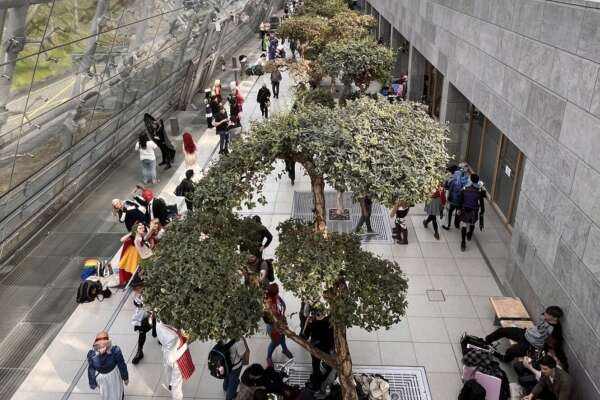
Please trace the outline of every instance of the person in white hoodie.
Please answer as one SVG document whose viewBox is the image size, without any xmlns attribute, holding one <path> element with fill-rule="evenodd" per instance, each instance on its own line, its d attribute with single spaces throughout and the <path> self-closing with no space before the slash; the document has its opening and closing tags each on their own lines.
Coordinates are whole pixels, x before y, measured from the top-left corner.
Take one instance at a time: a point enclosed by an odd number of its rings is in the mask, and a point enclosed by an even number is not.
<svg viewBox="0 0 600 400">
<path fill-rule="evenodd" d="M 156 327 L 157 338 L 162 345 L 163 353 L 163 358 L 164 374 L 168 388 L 171 392 L 171 398 L 174 400 L 183 400 L 183 380 L 189 378 L 193 372 L 193 363 L 190 370 L 190 364 L 182 363 L 184 357 L 189 351 L 187 343 L 178 330 L 159 321 Z"/>
</svg>

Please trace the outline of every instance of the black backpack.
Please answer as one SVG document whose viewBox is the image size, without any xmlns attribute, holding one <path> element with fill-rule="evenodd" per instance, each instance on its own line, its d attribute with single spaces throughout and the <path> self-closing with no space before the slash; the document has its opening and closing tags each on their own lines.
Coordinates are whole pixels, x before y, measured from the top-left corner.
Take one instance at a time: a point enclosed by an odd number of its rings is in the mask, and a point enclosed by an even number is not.
<svg viewBox="0 0 600 400">
<path fill-rule="evenodd" d="M 470 348 L 475 348 L 487 351 L 490 349 L 490 345 L 482 338 L 476 336 L 470 335 L 465 332 L 461 337 L 460 341 L 462 353 L 464 355 L 469 352 Z"/>
<path fill-rule="evenodd" d="M 229 342 L 225 343 L 218 341 L 208 354 L 208 368 L 211 375 L 218 379 L 224 379 L 228 375 L 232 368 L 232 364 L 229 351 L 235 342 L 235 340 L 230 340 Z"/>
<path fill-rule="evenodd" d="M 78 288 L 76 299 L 77 303 L 86 303 L 94 301 L 98 295 L 98 294 L 102 293 L 102 284 L 97 281 L 86 280 L 81 283 Z"/>
<path fill-rule="evenodd" d="M 185 195 L 183 190 L 182 183 L 180 183 L 176 188 L 174 192 L 175 196 L 183 196 Z"/>
<path fill-rule="evenodd" d="M 463 387 L 459 393 L 458 400 L 486 400 L 486 392 L 485 388 L 481 385 L 474 379 L 470 379 L 464 383 Z"/>
</svg>

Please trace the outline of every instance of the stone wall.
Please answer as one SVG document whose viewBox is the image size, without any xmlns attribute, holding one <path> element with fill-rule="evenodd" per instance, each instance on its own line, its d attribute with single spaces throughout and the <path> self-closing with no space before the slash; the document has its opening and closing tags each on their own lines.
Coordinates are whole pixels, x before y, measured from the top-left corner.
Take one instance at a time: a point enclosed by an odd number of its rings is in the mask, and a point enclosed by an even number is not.
<svg viewBox="0 0 600 400">
<path fill-rule="evenodd" d="M 572 0 L 369 0 L 370 5 L 394 27 L 470 101 L 486 115 L 527 156 L 511 247 L 512 259 L 505 283 L 524 300 L 531 314 L 537 316 L 543 306 L 558 304 L 565 310 L 564 327 L 574 377 L 577 381 L 577 399 L 600 399 L 600 304 L 597 299 L 600 294 L 600 132 L 600 3 L 595 1 Z"/>
</svg>

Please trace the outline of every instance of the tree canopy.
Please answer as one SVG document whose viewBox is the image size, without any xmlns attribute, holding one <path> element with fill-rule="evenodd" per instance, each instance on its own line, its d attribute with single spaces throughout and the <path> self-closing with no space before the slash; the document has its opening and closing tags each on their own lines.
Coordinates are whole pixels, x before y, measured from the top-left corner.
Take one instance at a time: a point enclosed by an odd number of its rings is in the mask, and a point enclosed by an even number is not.
<svg viewBox="0 0 600 400">
<path fill-rule="evenodd" d="M 302 6 L 298 8 L 296 14 L 300 16 L 319 16 L 327 18 L 331 18 L 340 13 L 349 10 L 348 3 L 343 0 L 305 0 Z"/>
</svg>

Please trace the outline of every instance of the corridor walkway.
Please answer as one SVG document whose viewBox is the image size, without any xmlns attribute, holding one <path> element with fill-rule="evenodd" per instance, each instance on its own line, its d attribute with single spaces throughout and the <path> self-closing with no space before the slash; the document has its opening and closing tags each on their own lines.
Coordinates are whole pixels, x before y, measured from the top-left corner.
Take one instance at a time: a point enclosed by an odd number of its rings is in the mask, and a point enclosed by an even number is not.
<svg viewBox="0 0 600 400">
<path fill-rule="evenodd" d="M 425 366 L 434 400 L 454 399 L 460 388 L 460 354 L 459 337 L 465 331 L 480 336 L 493 329 L 493 313 L 487 297 L 502 294 L 475 243 L 471 242 L 466 252 L 460 252 L 458 231 L 442 231 L 441 241 L 435 240 L 432 231 L 424 229 L 421 221 L 425 217 L 421 204 L 409 213 L 409 244 L 405 246 L 394 244 L 365 244 L 366 248 L 383 257 L 397 261 L 409 277 L 408 312 L 404 320 L 389 330 L 374 332 L 352 329 L 348 336 L 354 364 L 364 366 Z M 80 305 L 67 321 L 12 400 L 90 400 L 99 398 L 98 393 L 89 389 L 86 374 L 79 374 L 85 366 L 85 357 L 97 332 L 112 322 L 109 330 L 113 343 L 121 347 L 129 364 L 130 382 L 126 389 L 126 400 L 168 399 L 170 395 L 163 385 L 161 350 L 155 339 L 149 337 L 144 350 L 145 358 L 136 366 L 131 364 L 137 338 L 130 322 L 134 304 L 120 292 L 105 301 Z M 291 217 L 295 191 L 310 191 L 309 180 L 297 166 L 297 182 L 293 187 L 285 175 L 279 180 L 276 175 L 284 169 L 282 163 L 267 180 L 263 191 L 269 204 L 242 213 L 259 214 L 265 226 L 275 235 L 278 223 Z M 222 382 L 211 377 L 206 369 L 207 354 L 213 343 L 192 343 L 191 350 L 197 369 L 191 380 L 184 385 L 185 397 L 197 399 L 223 399 Z M 112 197 L 125 196 L 134 184 L 139 160 L 133 157 L 126 161 L 110 182 L 113 188 L 93 195 L 91 204 L 97 209 L 107 210 Z M 261 116 L 255 100 L 257 90 L 269 77 L 264 75 L 251 87 L 244 106 L 244 127 Z M 115 224 L 107 213 L 103 211 L 102 218 L 88 225 L 104 224 L 111 240 L 103 255 L 112 255 L 116 249 L 123 228 Z M 212 155 L 217 139 L 212 130 L 204 131 L 194 124 L 194 134 L 198 139 L 203 161 Z M 289 77 L 285 73 L 279 100 L 273 98 L 271 113 L 291 108 L 292 94 Z M 249 340 L 252 362 L 264 363 L 268 341 L 266 334 L 259 334 Z M 494 236 L 503 229 L 491 211 L 487 215 L 486 228 Z M 294 354 L 297 363 L 310 363 L 310 356 L 290 341 L 290 349 Z M 181 166 L 161 188 L 166 193 L 171 193 L 183 171 Z M 299 307 L 299 300 L 284 293 L 289 313 L 296 312 Z M 272 256 L 278 243 L 277 237 L 264 253 L 266 257 Z M 75 210 L 73 217 L 85 220 L 87 210 Z M 274 358 L 276 362 L 285 359 L 277 349 Z M 296 316 L 290 322 L 296 329 L 299 323 Z M 75 269 L 69 272 L 71 281 L 76 280 Z M 180 126 L 190 126 L 181 115 Z M 123 308 L 111 319 L 123 300 Z"/>
</svg>

